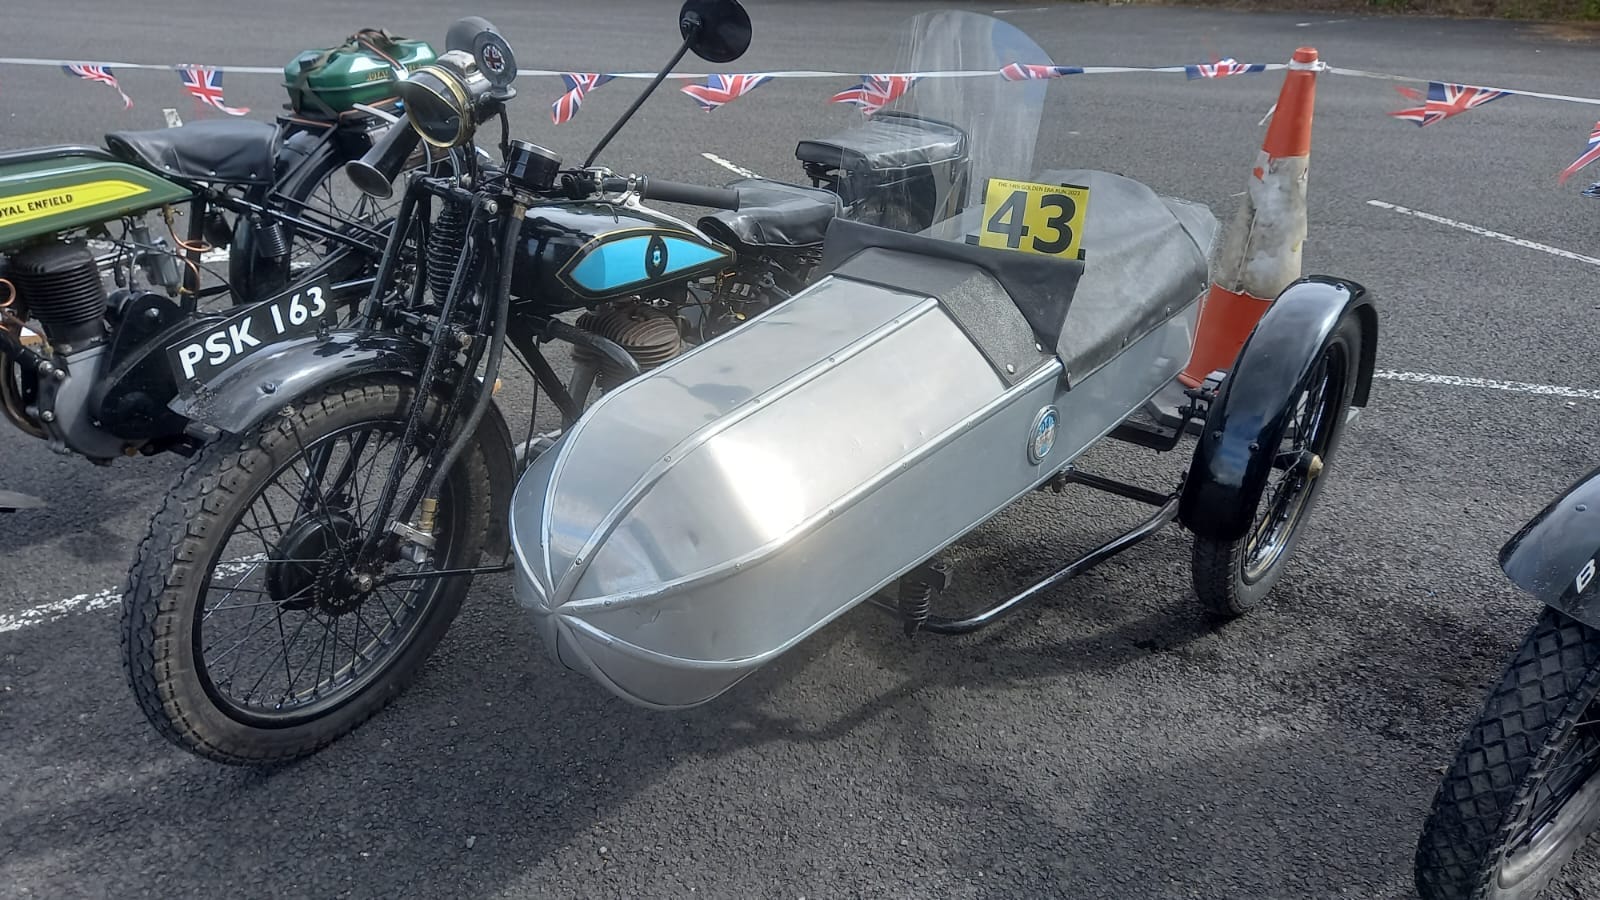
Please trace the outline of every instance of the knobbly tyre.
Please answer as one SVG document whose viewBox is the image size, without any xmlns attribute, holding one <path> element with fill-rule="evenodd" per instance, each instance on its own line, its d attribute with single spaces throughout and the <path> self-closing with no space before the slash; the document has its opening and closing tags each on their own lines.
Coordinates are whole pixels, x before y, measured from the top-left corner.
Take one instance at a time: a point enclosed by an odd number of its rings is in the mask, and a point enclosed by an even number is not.
<svg viewBox="0 0 1600 900">
<path fill-rule="evenodd" d="M 913 18 L 891 73 L 961 71 L 959 77 L 921 78 L 866 125 L 891 150 L 919 123 L 954 136 L 966 161 L 960 178 L 915 185 L 894 178 L 877 185 L 872 209 L 940 211 L 931 226 L 907 229 L 836 217 L 812 286 L 768 312 L 603 396 L 520 476 L 509 510 L 515 589 L 553 658 L 631 703 L 672 710 L 709 702 L 857 605 L 868 602 L 901 619 L 908 634 L 973 632 L 1176 520 L 1194 534 L 1192 573 L 1197 597 L 1219 622 L 1257 607 L 1277 581 L 1332 470 L 1348 421 L 1368 400 L 1379 323 L 1375 302 L 1363 285 L 1338 277 L 1300 277 L 1277 294 L 1228 369 L 1176 394 L 1168 416 L 1147 409 L 1193 358 L 1198 307 L 1207 290 L 1217 220 L 1205 206 L 1160 196 L 1131 177 L 1035 160 L 1035 147 L 1058 151 L 1068 143 L 1060 103 L 1042 132 L 1049 79 L 1011 81 L 984 75 L 1012 64 L 1052 66 L 1049 55 L 1012 24 L 971 12 L 940 11 Z M 943 550 L 1026 494 L 1081 484 L 1155 507 L 1149 519 L 1016 594 L 967 615 L 935 609 L 950 574 Z M 1078 470 L 1078 457 L 1105 438 L 1159 450 L 1176 450 L 1192 424 L 1200 425 L 1187 472 L 1172 489 L 1160 491 Z"/>
<path fill-rule="evenodd" d="M 534 144 L 512 140 L 505 108 L 516 72 L 513 50 L 488 21 L 469 17 L 450 26 L 445 53 L 396 85 L 408 118 L 348 169 L 352 180 L 379 197 L 393 190 L 380 164 L 408 156 L 420 140 L 470 161 L 448 178 L 409 174 L 371 294 L 345 328 L 313 327 L 317 297 L 305 291 L 253 309 L 244 327 L 261 346 L 230 354 L 236 331 L 215 329 L 201 344 L 172 345 L 179 388 L 173 415 L 215 434 L 173 484 L 132 562 L 123 603 L 124 664 L 137 702 L 161 734 L 196 754 L 227 763 L 273 763 L 308 754 L 355 728 L 405 687 L 452 622 L 475 573 L 509 570 L 505 522 L 518 467 L 547 450 L 579 419 L 590 400 L 684 353 L 685 346 L 710 346 L 804 286 L 818 261 L 826 225 L 849 205 L 838 192 L 857 184 L 938 182 L 932 169 L 855 151 L 849 134 L 800 153 L 823 188 L 753 178 L 714 189 L 613 173 L 593 160 L 688 50 L 715 63 L 737 59 L 751 40 L 750 18 L 734 0 L 687 0 L 680 12 L 680 51 L 576 169 Z M 491 388 L 510 349 L 560 410 L 560 428 L 514 440 Z M 692 224 L 648 207 L 651 199 L 717 209 Z M 574 365 L 564 382 L 541 350 L 548 340 L 570 345 Z M 499 163 L 477 147 L 477 137 L 499 119 Z M 873 207 L 862 214 L 907 220 L 918 212 Z M 481 566 L 485 550 L 503 561 Z M 557 317 L 581 309 L 575 323 Z"/>
<path fill-rule="evenodd" d="M 1422 900 L 1527 900 L 1546 895 L 1549 885 L 1600 825 L 1600 628 L 1600 468 L 1579 479 L 1529 521 L 1502 547 L 1498 561 L 1510 581 L 1544 606 L 1483 703 L 1441 781 L 1419 839 L 1415 861 L 1415 882 Z"/>
<path fill-rule="evenodd" d="M 285 68 L 290 110 L 273 124 L 245 119 L 207 120 L 162 130 L 110 132 L 103 147 L 59 146 L 0 152 L 0 407 L 14 426 L 62 451 L 105 464 L 124 454 L 190 453 L 210 435 L 167 408 L 189 367 L 254 351 L 269 321 L 301 330 L 338 315 L 368 293 L 386 242 L 386 213 L 368 201 L 339 207 L 345 165 L 365 155 L 398 122 L 391 67 L 432 61 L 431 46 L 364 31 L 336 48 L 306 52 Z M 370 178 L 395 177 L 408 166 L 447 170 L 460 161 L 447 154 L 382 159 Z M 203 252 L 228 247 L 228 271 L 218 284 L 202 285 Z M 283 317 L 296 301 L 318 312 L 293 323 Z M 187 233 L 178 238 L 175 208 L 187 207 Z M 150 232 L 164 221 L 172 242 Z"/>
</svg>

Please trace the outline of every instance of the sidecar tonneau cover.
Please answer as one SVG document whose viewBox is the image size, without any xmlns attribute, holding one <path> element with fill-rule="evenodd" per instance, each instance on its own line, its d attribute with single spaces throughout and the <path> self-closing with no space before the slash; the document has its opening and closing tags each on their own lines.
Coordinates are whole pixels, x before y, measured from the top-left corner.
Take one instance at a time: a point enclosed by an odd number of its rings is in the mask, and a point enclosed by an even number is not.
<svg viewBox="0 0 1600 900">
<path fill-rule="evenodd" d="M 107 147 L 119 157 L 129 162 L 180 177 L 202 181 L 233 184 L 270 184 L 274 176 L 273 156 L 278 133 L 276 126 L 256 120 L 223 119 L 194 122 L 178 128 L 114 132 L 106 135 Z"/>
<path fill-rule="evenodd" d="M 960 215 L 915 235 L 840 219 L 831 226 L 822 269 L 880 284 L 921 285 L 917 269 L 936 258 L 969 263 L 991 274 L 1005 289 L 994 296 L 1008 296 L 1030 325 L 1042 345 L 1053 347 L 1064 365 L 1069 386 L 1100 369 L 1120 352 L 1199 300 L 1209 284 L 1209 259 L 1218 224 L 1213 213 L 1202 204 L 1160 196 L 1138 181 L 1112 173 L 1090 170 L 1056 170 L 1042 173 L 1035 181 L 1089 187 L 1090 197 L 1081 244 L 1085 258 L 1078 260 L 984 248 L 958 238 L 978 232 L 983 207 L 971 206 Z M 893 254 L 868 253 L 875 249 L 898 251 Z"/>
</svg>

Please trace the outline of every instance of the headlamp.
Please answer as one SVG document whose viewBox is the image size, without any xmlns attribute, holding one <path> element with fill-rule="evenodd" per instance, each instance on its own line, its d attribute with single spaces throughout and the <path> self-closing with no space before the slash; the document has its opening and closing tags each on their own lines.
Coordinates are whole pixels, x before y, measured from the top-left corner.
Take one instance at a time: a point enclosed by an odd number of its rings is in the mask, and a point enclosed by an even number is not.
<svg viewBox="0 0 1600 900">
<path fill-rule="evenodd" d="M 448 149 L 463 145 L 471 138 L 478 123 L 478 112 L 483 99 L 494 90 L 494 85 L 482 71 L 474 54 L 459 50 L 450 50 L 439 56 L 436 61 L 413 72 L 397 84 L 396 89 L 405 106 L 408 120 L 425 141 L 434 146 Z"/>
</svg>

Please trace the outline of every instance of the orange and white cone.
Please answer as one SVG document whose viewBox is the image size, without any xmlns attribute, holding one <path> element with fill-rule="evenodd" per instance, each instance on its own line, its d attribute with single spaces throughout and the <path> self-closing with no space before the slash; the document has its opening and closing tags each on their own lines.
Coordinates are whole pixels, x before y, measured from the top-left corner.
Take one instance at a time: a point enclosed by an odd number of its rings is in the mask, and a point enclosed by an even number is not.
<svg viewBox="0 0 1600 900">
<path fill-rule="evenodd" d="M 1316 73 L 1322 67 L 1316 49 L 1303 46 L 1294 52 L 1244 199 L 1223 238 L 1212 268 L 1212 282 L 1199 314 L 1196 337 L 1189 363 L 1178 379 L 1190 387 L 1199 386 L 1214 370 L 1230 371 L 1242 346 L 1274 298 L 1301 274 L 1302 249 L 1307 229 L 1307 183 Z"/>
</svg>

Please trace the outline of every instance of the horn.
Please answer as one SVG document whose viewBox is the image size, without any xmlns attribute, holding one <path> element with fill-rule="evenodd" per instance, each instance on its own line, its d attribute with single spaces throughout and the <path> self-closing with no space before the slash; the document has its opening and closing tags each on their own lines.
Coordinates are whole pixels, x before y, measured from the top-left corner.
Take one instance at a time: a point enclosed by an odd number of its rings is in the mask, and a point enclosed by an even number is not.
<svg viewBox="0 0 1600 900">
<path fill-rule="evenodd" d="M 382 139 L 369 150 L 361 159 L 347 163 L 345 169 L 352 183 L 364 193 L 379 199 L 387 199 L 393 195 L 393 183 L 420 142 L 420 134 L 404 120 L 393 123 Z"/>
</svg>

